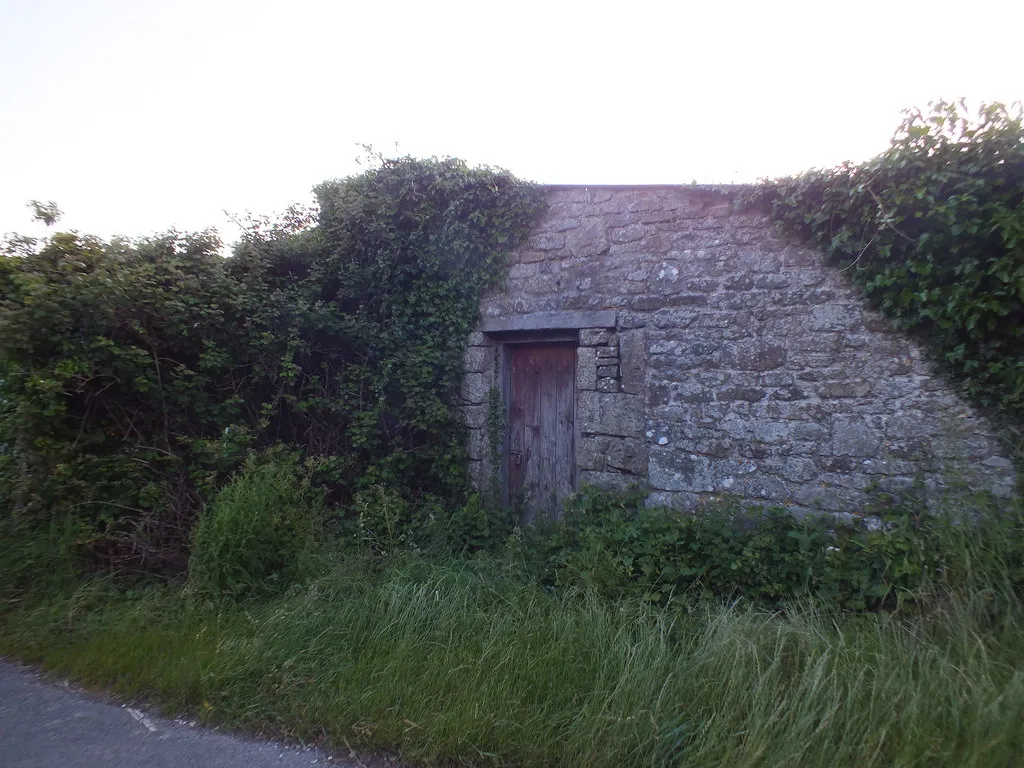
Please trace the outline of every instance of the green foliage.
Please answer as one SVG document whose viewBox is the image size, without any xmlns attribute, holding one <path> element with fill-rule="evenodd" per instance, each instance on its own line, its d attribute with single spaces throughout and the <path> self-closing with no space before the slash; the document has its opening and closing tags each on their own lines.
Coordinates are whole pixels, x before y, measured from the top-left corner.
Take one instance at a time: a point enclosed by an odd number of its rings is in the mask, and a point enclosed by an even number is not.
<svg viewBox="0 0 1024 768">
<path fill-rule="evenodd" d="M 11 506 L 3 512 L 19 520 L 18 525 L 43 529 L 70 514 L 90 532 L 81 538 L 90 562 L 99 567 L 126 567 L 181 571 L 186 561 L 187 531 L 198 505 L 196 472 L 208 467 L 191 463 L 195 440 L 217 441 L 226 425 L 239 419 L 239 398 L 224 386 L 238 370 L 221 351 L 235 345 L 245 315 L 244 302 L 227 277 L 216 239 L 209 235 L 168 235 L 132 244 L 120 240 L 108 244 L 73 234 L 57 233 L 38 250 L 0 255 L 0 398 L 4 402 L 0 423 L 10 458 L 1 469 Z"/>
<path fill-rule="evenodd" d="M 26 525 L 23 521 L 9 517 L 0 518 L 0 604 L 9 601 L 13 603 L 42 594 L 48 594 L 75 583 L 83 564 L 81 555 L 83 544 L 90 536 L 90 529 L 70 514 L 44 525 Z"/>
<path fill-rule="evenodd" d="M 189 567 L 189 588 L 198 594 L 242 598 L 278 592 L 303 573 L 304 560 L 310 557 L 324 519 L 323 492 L 310 486 L 308 474 L 300 468 L 298 454 L 278 448 L 251 456 L 242 469 L 216 496 L 202 512 L 194 529 Z"/>
<path fill-rule="evenodd" d="M 342 182 L 323 183 L 316 189 L 320 210 L 315 243 L 298 254 L 278 244 L 252 240 L 235 255 L 239 272 L 270 262 L 274 267 L 261 273 L 258 291 L 289 297 L 285 306 L 302 308 L 295 316 L 273 318 L 268 327 L 293 327 L 294 381 L 278 406 L 291 422 L 315 434 L 312 447 L 317 454 L 344 456 L 349 466 L 333 480 L 347 492 L 383 483 L 413 498 L 431 494 L 450 501 L 461 497 L 465 487 L 465 436 L 462 419 L 452 406 L 462 380 L 464 344 L 478 316 L 480 292 L 502 277 L 505 255 L 527 234 L 540 207 L 538 191 L 500 172 L 468 168 L 458 161 L 386 161 L 381 168 Z"/>
<path fill-rule="evenodd" d="M 396 490 L 381 484 L 356 492 L 353 507 L 357 516 L 358 528 L 361 538 L 374 552 L 384 555 L 393 554 L 402 549 L 415 547 L 420 538 L 417 534 L 422 533 L 422 522 L 418 517 L 416 509 Z"/>
<path fill-rule="evenodd" d="M 434 525 L 440 535 L 435 539 L 445 551 L 495 551 L 512 535 L 518 523 L 518 514 L 514 508 L 496 503 L 496 496 L 492 491 L 485 494 L 473 493 L 464 504 L 459 506 L 447 517 L 438 516 Z"/>
<path fill-rule="evenodd" d="M 403 158 L 347 180 L 324 183 L 317 188 L 318 212 L 291 209 L 280 222 L 253 221 L 232 258 L 221 257 L 215 237 L 174 233 L 136 242 L 99 240 L 63 232 L 41 242 L 9 240 L 0 260 L 0 494 L 9 506 L 0 512 L 44 528 L 69 513 L 88 530 L 82 549 L 87 563 L 96 568 L 181 574 L 187 564 L 189 533 L 198 512 L 251 451 L 284 442 L 316 462 L 316 480 L 330 491 L 330 503 L 344 506 L 361 490 L 383 484 L 408 498 L 433 497 L 453 506 L 464 501 L 466 488 L 465 427 L 454 405 L 461 377 L 464 344 L 478 314 L 479 293 L 501 277 L 504 257 L 529 230 L 542 202 L 536 189 L 500 171 L 470 168 L 458 161 Z"/>
<path fill-rule="evenodd" d="M 562 587 L 581 585 L 610 597 L 636 593 L 655 603 L 706 597 L 738 598 L 775 603 L 783 599 L 814 598 L 840 608 L 858 610 L 896 607 L 906 595 L 916 594 L 934 582 L 980 587 L 979 579 L 997 578 L 1024 591 L 1024 510 L 1018 508 L 978 507 L 979 519 L 971 522 L 948 515 L 930 515 L 914 505 L 894 506 L 877 526 L 869 527 L 857 518 L 847 521 L 816 517 L 797 518 L 783 509 L 746 509 L 734 504 L 709 505 L 696 514 L 683 514 L 646 506 L 643 493 L 611 493 L 588 489 L 570 501 L 564 521 L 540 540 L 542 581 Z"/>
<path fill-rule="evenodd" d="M 862 288 L 866 297 L 899 328 L 914 333 L 974 402 L 998 415 L 1003 424 L 1014 429 L 1019 440 L 1024 422 L 1024 127 L 1022 105 L 984 104 L 973 119 L 963 102 L 936 102 L 928 113 L 910 109 L 887 151 L 871 161 L 765 183 L 751 199 L 769 204 L 774 217 L 788 230 L 809 239 L 832 256 Z"/>
<path fill-rule="evenodd" d="M 439 498 L 427 496 L 413 504 L 394 489 L 383 485 L 377 485 L 357 492 L 352 507 L 357 517 L 358 538 L 378 556 L 392 557 L 403 552 L 429 552 L 442 557 L 463 552 L 497 551 L 513 532 L 518 521 L 516 513 L 510 507 L 498 505 L 490 494 L 471 493 L 463 504 L 446 505 Z"/>
</svg>

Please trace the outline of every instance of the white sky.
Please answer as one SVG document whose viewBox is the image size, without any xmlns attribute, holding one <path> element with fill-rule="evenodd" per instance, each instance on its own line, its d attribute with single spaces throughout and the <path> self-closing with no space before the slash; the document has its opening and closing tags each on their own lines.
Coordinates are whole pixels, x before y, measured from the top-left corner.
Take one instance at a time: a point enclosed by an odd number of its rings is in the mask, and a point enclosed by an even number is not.
<svg viewBox="0 0 1024 768">
<path fill-rule="evenodd" d="M 359 142 L 391 154 L 448 155 L 505 167 L 523 177 L 546 183 L 644 183 L 741 182 L 869 157 L 884 149 L 904 109 L 939 97 L 1010 101 L 1024 97 L 1024 72 L 1019 43 L 1024 7 L 1020 0 L 743 2 L 548 1 L 489 2 L 333 0 L 0 0 L 0 232 L 38 233 L 24 204 L 29 198 L 55 199 L 66 213 L 62 226 L 106 235 L 215 227 L 234 237 L 223 211 L 273 213 L 293 202 L 307 202 L 317 182 L 358 172 Z"/>
</svg>

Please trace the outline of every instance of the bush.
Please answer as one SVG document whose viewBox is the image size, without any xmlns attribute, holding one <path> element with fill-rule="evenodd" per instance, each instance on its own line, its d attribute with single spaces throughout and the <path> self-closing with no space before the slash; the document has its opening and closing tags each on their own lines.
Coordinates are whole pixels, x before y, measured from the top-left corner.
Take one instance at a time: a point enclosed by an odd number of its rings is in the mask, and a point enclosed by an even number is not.
<svg viewBox="0 0 1024 768">
<path fill-rule="evenodd" d="M 312 487 L 300 467 L 297 454 L 278 448 L 250 458 L 242 470 L 218 494 L 211 505 L 204 509 L 194 531 L 189 569 L 189 587 L 198 593 L 239 598 L 277 592 L 303 574 L 324 519 L 323 493 Z"/>
<path fill-rule="evenodd" d="M 499 547 L 514 531 L 518 523 L 518 515 L 515 509 L 509 506 L 504 507 L 491 501 L 492 496 L 474 492 L 465 503 L 458 506 L 449 515 L 436 517 L 433 525 L 440 530 L 440 537 L 446 549 L 458 551 L 492 551 Z"/>
<path fill-rule="evenodd" d="M 415 508 L 397 490 L 381 484 L 377 484 L 356 494 L 353 505 L 354 511 L 357 517 L 359 537 L 377 553 L 385 555 L 406 548 L 416 548 L 422 531 Z"/>
<path fill-rule="evenodd" d="M 440 556 L 466 552 L 496 551 L 516 529 L 518 515 L 514 510 L 491 502 L 482 494 L 473 492 L 463 504 L 452 505 L 437 497 L 428 495 L 412 502 L 396 489 L 382 484 L 377 484 L 356 494 L 353 505 L 358 527 L 358 537 L 378 555 L 389 555 L 401 550 L 429 550 Z"/>
<path fill-rule="evenodd" d="M 908 594 L 923 592 L 933 582 L 978 589 L 997 581 L 1000 589 L 1024 587 L 1024 517 L 1019 507 L 1001 507 L 979 500 L 974 519 L 952 511 L 942 514 L 923 513 L 911 502 L 894 506 L 878 526 L 868 526 L 861 519 L 837 520 L 823 516 L 797 517 L 782 508 L 743 508 L 729 501 L 707 506 L 694 515 L 647 507 L 643 493 L 611 493 L 588 488 L 572 499 L 560 524 L 533 544 L 543 552 L 541 580 L 558 587 L 581 585 L 611 597 L 638 592 L 654 602 L 697 597 L 745 598 L 773 603 L 792 598 L 814 597 L 839 607 L 856 610 L 896 607 Z"/>
<path fill-rule="evenodd" d="M 467 490 L 466 424 L 457 404 L 466 341 L 479 313 L 479 294 L 503 279 L 505 255 L 527 236 L 544 198 L 539 190 L 501 171 L 470 168 L 460 161 L 401 158 L 349 179 L 324 183 L 317 188 L 318 212 L 291 210 L 280 224 L 253 223 L 227 260 L 213 234 L 170 234 L 139 241 L 107 241 L 61 232 L 36 243 L 23 237 L 0 243 L 0 454 L 9 451 L 17 468 L 8 491 L 20 510 L 42 528 L 68 510 L 97 533 L 85 553 L 94 569 L 179 575 L 187 568 L 189 536 L 200 510 L 252 451 L 283 441 L 317 462 L 332 503 L 348 506 L 357 492 L 381 483 L 414 500 L 433 495 L 450 507 L 464 502 Z"/>
</svg>

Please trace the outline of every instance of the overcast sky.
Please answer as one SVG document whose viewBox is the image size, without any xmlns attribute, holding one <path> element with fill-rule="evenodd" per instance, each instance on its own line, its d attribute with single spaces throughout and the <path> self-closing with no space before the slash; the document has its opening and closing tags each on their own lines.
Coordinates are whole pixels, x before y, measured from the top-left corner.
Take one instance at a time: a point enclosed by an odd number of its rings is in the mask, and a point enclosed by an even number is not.
<svg viewBox="0 0 1024 768">
<path fill-rule="evenodd" d="M 232 238 L 224 211 L 273 213 L 293 202 L 308 202 L 314 183 L 358 171 L 359 143 L 393 154 L 451 155 L 506 168 L 523 177 L 547 183 L 645 183 L 742 182 L 870 157 L 885 148 L 903 108 L 941 97 L 1010 101 L 1024 97 L 1024 73 L 1019 44 L 1024 12 L 1021 0 L 778 2 L 619 2 L 551 0 L 506 2 L 349 2 L 345 0 L 0 0 L 0 231 L 35 232 L 25 201 L 54 198 L 66 213 L 63 226 L 105 235 L 216 227 Z"/>
</svg>

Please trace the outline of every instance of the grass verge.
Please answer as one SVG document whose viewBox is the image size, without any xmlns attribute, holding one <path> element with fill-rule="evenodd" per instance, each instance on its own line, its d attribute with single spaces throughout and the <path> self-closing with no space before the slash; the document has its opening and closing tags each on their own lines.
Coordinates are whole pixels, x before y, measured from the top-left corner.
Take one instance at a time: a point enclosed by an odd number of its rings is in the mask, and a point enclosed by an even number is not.
<svg viewBox="0 0 1024 768">
<path fill-rule="evenodd" d="M 550 594 L 495 560 L 424 562 L 408 558 L 377 571 L 366 560 L 350 558 L 328 574 L 279 598 L 240 604 L 201 602 L 170 588 L 148 588 L 131 594 L 98 580 L 61 595 L 13 602 L 0 614 L 0 652 L 41 664 L 52 671 L 129 696 L 143 695 L 170 711 L 286 737 L 378 747 L 417 761 L 487 764 L 601 766 L 1017 766 L 1024 756 L 1024 610 L 1011 589 L 937 594 L 922 601 L 914 615 L 844 615 L 805 603 L 775 611 L 722 602 L 675 610 L 655 609 L 637 597 L 612 602 L 581 590 Z"/>
</svg>

